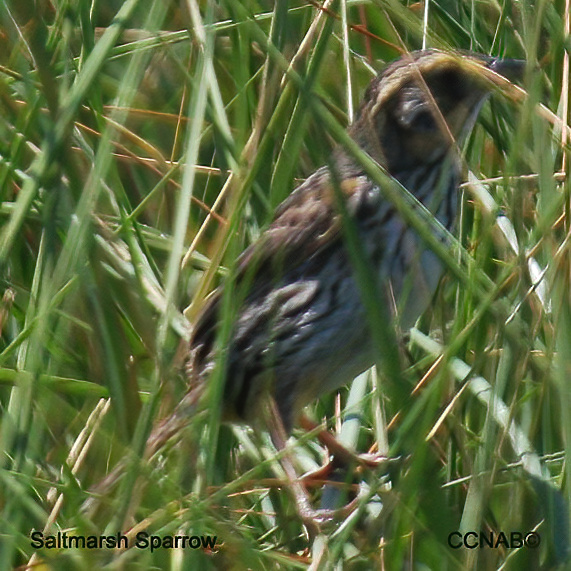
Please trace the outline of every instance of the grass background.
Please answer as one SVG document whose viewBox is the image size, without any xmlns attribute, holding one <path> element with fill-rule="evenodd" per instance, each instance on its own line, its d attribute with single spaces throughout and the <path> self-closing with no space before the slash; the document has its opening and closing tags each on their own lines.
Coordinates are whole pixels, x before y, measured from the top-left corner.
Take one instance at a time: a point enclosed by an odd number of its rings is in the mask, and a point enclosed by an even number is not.
<svg viewBox="0 0 571 571">
<path fill-rule="evenodd" d="M 564 569 L 569 542 L 569 450 L 571 439 L 571 337 L 569 232 L 571 227 L 568 173 L 569 0 L 516 2 L 434 0 L 426 4 L 379 0 L 330 2 L 325 10 L 313 2 L 142 2 L 138 0 L 86 2 L 20 0 L 0 5 L 0 62 L 0 569 L 32 563 L 48 569 L 293 569 L 298 568 L 409 569 Z M 435 301 L 394 362 L 384 357 L 385 368 L 401 370 L 396 379 L 369 372 L 337 395 L 326 396 L 308 412 L 316 419 L 324 418 L 348 448 L 392 457 L 390 465 L 349 471 L 343 501 L 353 501 L 309 541 L 274 448 L 265 432 L 218 425 L 216 406 L 190 417 L 184 440 L 168 446 L 152 463 L 138 462 L 151 426 L 174 407 L 186 390 L 182 368 L 189 323 L 240 251 L 264 229 L 276 207 L 298 182 L 326 162 L 343 126 L 351 121 L 367 83 L 385 63 L 422 46 L 474 51 L 528 60 L 524 98 L 495 96 L 486 106 L 465 150 L 466 178 L 457 235 L 462 246 L 454 249 Z M 44 550 L 34 553 L 29 536 L 32 529 L 87 535 L 146 530 L 155 534 L 217 535 L 218 550 Z M 453 531 L 537 531 L 543 540 L 539 549 L 452 550 L 446 538 Z M 299 474 L 319 468 L 328 455 L 315 436 L 296 429 L 289 447 Z M 93 491 L 94 487 L 124 458 L 130 460 L 120 482 Z M 314 507 L 321 505 L 323 486 L 309 488 Z M 531 287 L 540 271 L 545 278 L 540 287 Z"/>
</svg>

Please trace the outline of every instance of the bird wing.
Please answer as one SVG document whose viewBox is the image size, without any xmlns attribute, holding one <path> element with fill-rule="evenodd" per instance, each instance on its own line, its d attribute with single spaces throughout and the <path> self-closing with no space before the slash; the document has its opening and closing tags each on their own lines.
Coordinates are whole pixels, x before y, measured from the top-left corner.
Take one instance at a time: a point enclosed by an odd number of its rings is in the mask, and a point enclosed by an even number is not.
<svg viewBox="0 0 571 571">
<path fill-rule="evenodd" d="M 337 203 L 336 191 L 327 168 L 321 168 L 297 188 L 277 209 L 273 221 L 256 242 L 247 248 L 238 259 L 237 272 L 238 279 L 248 275 L 255 283 L 258 278 L 272 276 L 278 278 L 294 270 L 303 263 L 312 259 L 338 240 L 341 234 L 342 216 Z M 346 201 L 346 205 L 350 214 L 354 213 L 360 201 L 359 197 L 371 183 L 363 176 L 355 176 L 340 180 L 339 188 Z"/>
<path fill-rule="evenodd" d="M 295 271 L 304 272 L 302 264 L 313 264 L 312 268 L 307 271 L 307 278 L 317 268 L 324 252 L 341 238 L 342 216 L 337 204 L 336 192 L 327 169 L 323 167 L 307 179 L 277 208 L 273 221 L 260 237 L 243 252 L 238 259 L 235 277 L 235 286 L 243 290 L 245 298 L 264 298 L 264 294 L 274 290 L 281 279 Z M 214 341 L 222 288 L 218 288 L 207 299 L 193 331 L 191 345 L 193 349 L 190 361 L 189 371 L 201 369 L 200 363 L 205 361 Z M 338 186 L 346 200 L 346 206 L 350 215 L 355 214 L 371 186 L 370 180 L 363 176 L 342 178 Z M 298 290 L 294 291 L 284 285 L 282 302 L 287 302 L 288 296 L 300 295 Z"/>
</svg>

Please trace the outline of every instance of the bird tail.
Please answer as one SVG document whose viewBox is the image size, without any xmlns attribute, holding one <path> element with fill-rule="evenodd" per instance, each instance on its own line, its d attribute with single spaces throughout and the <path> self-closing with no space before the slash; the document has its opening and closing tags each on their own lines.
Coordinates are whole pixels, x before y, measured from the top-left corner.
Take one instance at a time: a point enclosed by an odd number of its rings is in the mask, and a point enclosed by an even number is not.
<svg viewBox="0 0 571 571">
<path fill-rule="evenodd" d="M 170 440 L 180 435 L 188 424 L 188 420 L 195 412 L 200 398 L 203 392 L 203 386 L 197 386 L 188 392 L 170 415 L 157 422 L 148 437 L 143 455 L 139 462 L 151 463 L 153 459 Z M 126 473 L 132 459 L 126 456 L 101 480 L 90 489 L 89 497 L 84 503 L 81 511 L 86 514 L 92 516 L 103 498 L 109 495 L 111 491 L 121 480 Z"/>
</svg>

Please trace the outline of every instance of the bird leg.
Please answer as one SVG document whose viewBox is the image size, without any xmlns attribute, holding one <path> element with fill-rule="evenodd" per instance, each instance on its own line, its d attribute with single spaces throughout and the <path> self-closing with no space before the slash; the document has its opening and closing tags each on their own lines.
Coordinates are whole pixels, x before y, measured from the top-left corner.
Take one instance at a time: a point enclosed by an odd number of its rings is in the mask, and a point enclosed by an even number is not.
<svg viewBox="0 0 571 571">
<path fill-rule="evenodd" d="M 307 531 L 309 537 L 312 541 L 320 532 L 320 523 L 325 519 L 323 514 L 313 509 L 310 500 L 307 490 L 302 482 L 297 475 L 294 468 L 291 454 L 287 447 L 287 436 L 283 421 L 278 409 L 276 402 L 273 398 L 269 398 L 266 421 L 271 438 L 277 450 L 283 454 L 281 461 L 281 465 L 285 473 L 293 495 L 297 512 L 301 519 Z"/>
<path fill-rule="evenodd" d="M 319 470 L 320 473 L 328 466 L 344 465 L 355 464 L 365 468 L 374 469 L 379 467 L 390 461 L 386 456 L 382 455 L 366 453 L 364 454 L 356 454 L 347 448 L 336 439 L 336 437 L 327 430 L 323 428 L 317 432 L 317 437 L 321 444 L 327 448 L 332 457 L 326 466 Z M 315 431 L 320 425 L 316 423 L 303 414 L 300 418 L 300 424 L 306 431 Z"/>
</svg>

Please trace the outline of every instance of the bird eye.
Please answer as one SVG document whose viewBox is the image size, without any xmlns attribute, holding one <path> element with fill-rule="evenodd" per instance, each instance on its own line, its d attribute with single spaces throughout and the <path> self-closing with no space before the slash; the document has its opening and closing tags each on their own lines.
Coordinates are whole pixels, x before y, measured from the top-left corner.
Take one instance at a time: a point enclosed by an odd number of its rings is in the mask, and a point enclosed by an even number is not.
<svg viewBox="0 0 571 571">
<path fill-rule="evenodd" d="M 419 132 L 429 132 L 438 129 L 433 111 L 430 108 L 428 103 L 424 101 L 418 105 L 414 105 L 409 102 L 401 107 L 400 111 L 397 115 L 398 120 L 401 125 L 407 129 Z"/>
<path fill-rule="evenodd" d="M 429 132 L 437 129 L 437 125 L 432 111 L 429 106 L 430 104 L 426 99 L 423 92 L 417 87 L 410 87 L 401 91 L 401 98 L 398 103 L 396 117 L 399 123 L 407 129 L 420 132 Z"/>
<path fill-rule="evenodd" d="M 436 122 L 433 113 L 428 109 L 423 109 L 413 114 L 413 117 L 409 118 L 408 127 L 412 130 L 420 132 L 428 132 L 436 130 L 437 128 Z"/>
</svg>

